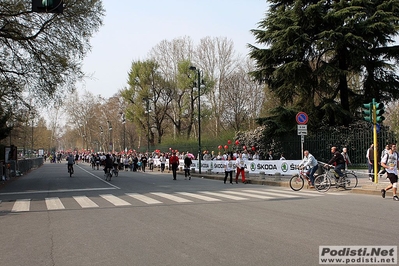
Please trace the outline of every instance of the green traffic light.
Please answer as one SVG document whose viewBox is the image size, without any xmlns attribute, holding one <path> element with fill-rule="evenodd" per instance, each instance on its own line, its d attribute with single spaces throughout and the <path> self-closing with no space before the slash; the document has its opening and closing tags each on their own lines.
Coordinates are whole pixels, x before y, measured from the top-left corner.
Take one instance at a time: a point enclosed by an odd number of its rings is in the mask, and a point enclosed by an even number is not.
<svg viewBox="0 0 399 266">
<path fill-rule="evenodd" d="M 366 103 L 368 104 L 363 104 L 363 108 L 366 108 L 362 110 L 363 114 L 363 119 L 368 122 L 372 122 L 372 116 L 373 112 L 372 111 L 373 107 L 373 103 Z"/>
<path fill-rule="evenodd" d="M 382 123 L 385 119 L 385 117 L 381 115 L 383 115 L 385 113 L 384 108 L 384 104 L 382 103 L 375 103 L 376 113 L 376 122 L 378 123 Z"/>
</svg>

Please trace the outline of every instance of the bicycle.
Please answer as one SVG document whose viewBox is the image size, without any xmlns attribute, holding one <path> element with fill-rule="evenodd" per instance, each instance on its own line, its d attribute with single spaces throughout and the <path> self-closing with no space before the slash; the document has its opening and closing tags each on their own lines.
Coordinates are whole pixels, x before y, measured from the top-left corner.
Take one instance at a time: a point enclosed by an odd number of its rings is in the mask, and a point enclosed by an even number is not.
<svg viewBox="0 0 399 266">
<path fill-rule="evenodd" d="M 304 186 L 305 180 L 308 182 L 308 186 L 310 186 L 312 185 L 310 180 L 306 173 L 308 171 L 304 170 L 298 169 L 298 174 L 294 174 L 291 178 L 289 182 L 289 184 L 292 190 L 297 191 L 301 190 Z"/>
<path fill-rule="evenodd" d="M 111 170 L 112 172 L 111 168 L 106 168 L 105 175 L 105 180 L 107 181 L 111 181 L 112 175 L 112 174 Z"/>
<path fill-rule="evenodd" d="M 344 171 L 343 174 L 344 174 L 340 179 L 338 176 L 336 172 L 334 171 L 333 166 L 328 166 L 328 167 L 327 171 L 323 174 L 316 177 L 315 182 L 315 187 L 317 191 L 322 192 L 326 192 L 332 187 L 330 186 L 334 186 L 337 188 L 341 187 L 347 190 L 357 187 L 358 181 L 357 177 L 353 171 Z"/>
<path fill-rule="evenodd" d="M 118 166 L 114 166 L 111 173 L 111 177 L 113 175 L 115 175 L 115 177 L 119 177 L 118 176 L 119 171 Z"/>
<path fill-rule="evenodd" d="M 73 173 L 74 173 L 73 164 L 68 164 L 68 172 L 70 176 L 71 178 Z"/>
</svg>

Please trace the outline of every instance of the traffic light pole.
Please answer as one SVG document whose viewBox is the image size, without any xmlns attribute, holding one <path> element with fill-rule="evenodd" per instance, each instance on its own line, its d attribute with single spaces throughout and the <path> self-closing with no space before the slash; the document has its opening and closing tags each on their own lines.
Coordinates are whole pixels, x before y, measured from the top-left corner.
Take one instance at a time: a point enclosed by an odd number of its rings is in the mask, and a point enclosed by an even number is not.
<svg viewBox="0 0 399 266">
<path fill-rule="evenodd" d="M 376 108 L 375 99 L 373 98 L 372 110 L 373 126 L 373 134 L 374 152 L 374 183 L 377 184 L 378 182 L 378 156 L 377 152 L 378 152 L 377 133 L 376 114 Z"/>
</svg>

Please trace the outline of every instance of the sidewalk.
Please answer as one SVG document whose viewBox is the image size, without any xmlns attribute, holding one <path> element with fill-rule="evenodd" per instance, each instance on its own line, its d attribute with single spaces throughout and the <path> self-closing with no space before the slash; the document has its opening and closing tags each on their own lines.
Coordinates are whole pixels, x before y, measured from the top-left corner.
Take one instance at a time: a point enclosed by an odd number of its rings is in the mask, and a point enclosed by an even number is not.
<svg viewBox="0 0 399 266">
<path fill-rule="evenodd" d="M 379 179 L 377 184 L 372 182 L 369 178 L 367 171 L 365 169 L 364 171 L 360 170 L 361 171 L 354 171 L 358 179 L 358 183 L 357 187 L 349 191 L 351 193 L 365 194 L 376 195 L 381 196 L 381 190 L 388 186 L 390 183 L 388 179 L 384 176 Z M 253 184 L 285 187 L 289 187 L 289 181 L 291 176 L 264 175 L 263 176 L 251 174 L 246 173 L 246 178 L 249 184 Z M 211 174 L 205 173 L 193 173 L 190 175 L 197 177 L 219 180 L 223 183 L 224 177 L 224 173 Z M 178 174 L 184 175 L 184 171 L 178 171 Z M 303 189 L 314 190 L 306 187 L 306 183 Z M 241 179 L 241 175 L 239 176 L 239 183 Z M 388 196 L 390 192 L 386 195 Z"/>
</svg>

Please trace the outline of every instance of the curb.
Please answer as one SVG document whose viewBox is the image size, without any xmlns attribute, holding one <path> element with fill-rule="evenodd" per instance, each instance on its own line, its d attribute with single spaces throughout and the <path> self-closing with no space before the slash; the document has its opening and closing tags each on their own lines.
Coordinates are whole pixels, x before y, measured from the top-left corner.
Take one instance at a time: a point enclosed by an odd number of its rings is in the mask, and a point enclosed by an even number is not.
<svg viewBox="0 0 399 266">
<path fill-rule="evenodd" d="M 249 175 L 247 184 L 265 185 L 272 186 L 289 187 L 289 181 L 289 177 L 287 177 L 288 180 L 282 180 L 281 176 L 269 176 L 264 179 L 259 179 L 259 177 L 255 177 L 255 179 Z M 381 189 L 385 188 L 388 184 L 389 183 L 384 183 L 380 184 L 368 184 L 351 189 L 349 193 L 359 194 L 372 195 L 381 196 Z M 212 174 L 214 175 L 206 174 L 193 173 L 190 175 L 200 178 L 204 178 L 224 181 L 224 175 L 218 175 Z M 178 172 L 178 174 L 185 174 L 180 172 Z M 266 180 L 268 179 L 275 179 L 273 180 Z"/>
</svg>

